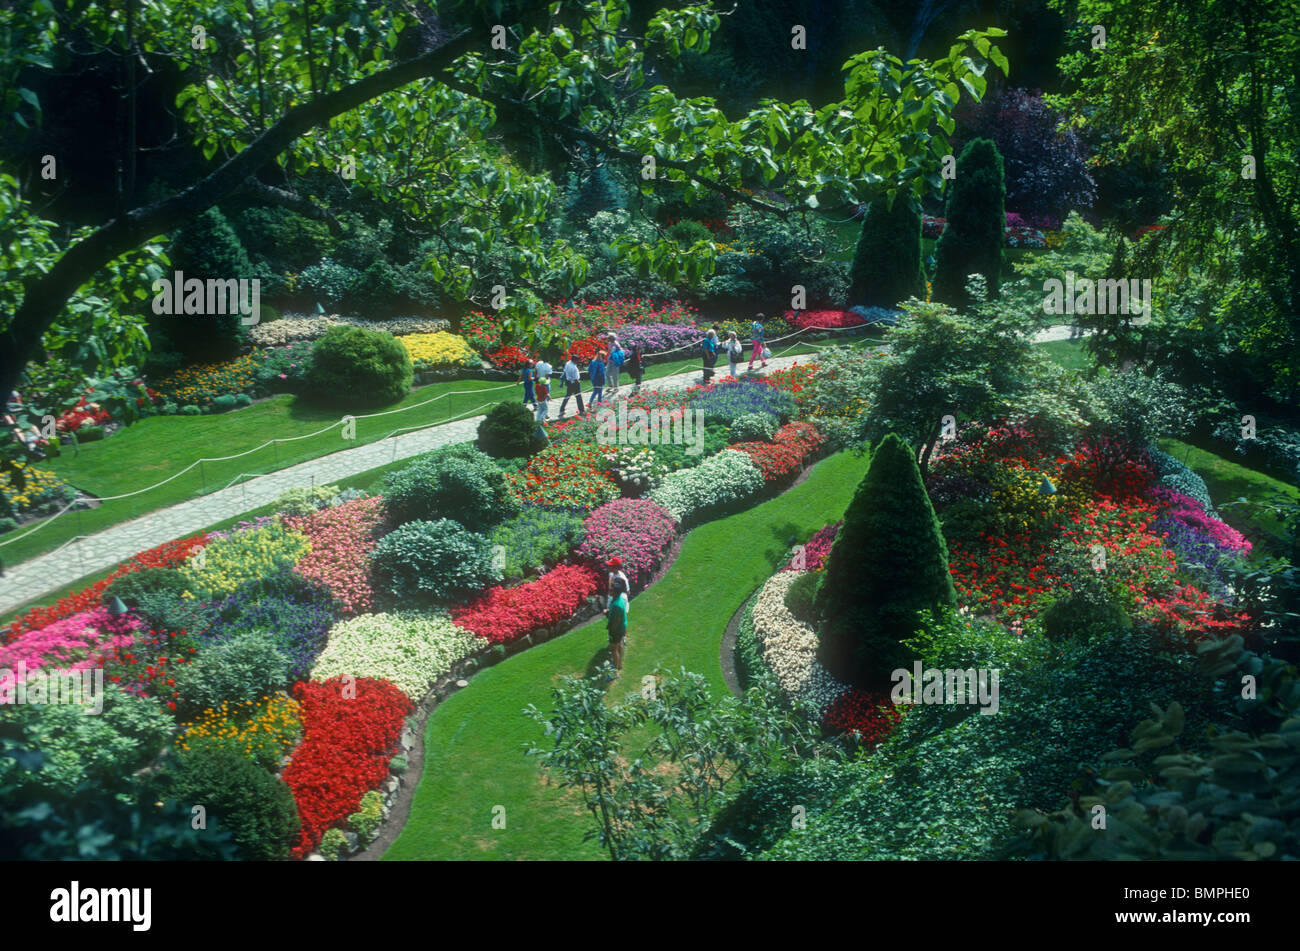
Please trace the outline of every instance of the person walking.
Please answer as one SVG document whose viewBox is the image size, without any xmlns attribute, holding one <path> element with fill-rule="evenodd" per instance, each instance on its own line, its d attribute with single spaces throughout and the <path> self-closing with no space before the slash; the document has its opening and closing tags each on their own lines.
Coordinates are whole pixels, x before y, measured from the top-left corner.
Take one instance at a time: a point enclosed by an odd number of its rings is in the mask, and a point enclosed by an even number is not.
<svg viewBox="0 0 1300 951">
<path fill-rule="evenodd" d="M 642 346 L 638 343 L 633 349 L 630 356 L 626 361 L 631 375 L 635 385 L 634 392 L 640 392 L 646 361 Z"/>
<path fill-rule="evenodd" d="M 733 379 L 737 377 L 738 364 L 743 357 L 743 346 L 734 332 L 728 334 L 726 345 L 726 350 L 730 367 L 730 374 Z"/>
<path fill-rule="evenodd" d="M 718 344 L 715 331 L 711 328 L 704 336 L 701 344 L 704 364 L 703 377 L 703 383 L 709 386 L 714 375 L 714 368 L 717 362 L 717 355 Z"/>
<path fill-rule="evenodd" d="M 598 403 L 603 401 L 603 390 L 606 378 L 606 368 L 605 359 L 606 355 L 602 352 L 598 352 L 589 365 L 588 371 L 592 386 L 590 405 L 594 407 Z"/>
<path fill-rule="evenodd" d="M 523 386 L 523 402 L 526 406 L 530 404 L 535 412 L 537 406 L 534 386 L 535 380 L 535 361 L 527 359 L 522 369 L 520 380 Z"/>
<path fill-rule="evenodd" d="M 563 378 L 565 386 L 565 395 L 561 402 L 559 415 L 560 419 L 565 416 L 567 404 L 571 396 L 576 398 L 578 415 L 585 415 L 585 408 L 581 390 L 580 372 L 573 353 L 570 353 L 563 369 Z"/>
<path fill-rule="evenodd" d="M 606 610 L 610 657 L 616 673 L 607 677 L 612 681 L 622 669 L 626 645 L 627 619 L 629 606 L 626 593 L 621 593 L 611 601 Z"/>
<path fill-rule="evenodd" d="M 548 419 L 550 391 L 549 381 L 552 371 L 552 366 L 543 358 L 537 361 L 534 368 L 535 384 L 535 394 L 537 409 L 536 419 L 540 424 Z"/>
<path fill-rule="evenodd" d="M 764 335 L 763 322 L 764 314 L 758 313 L 751 327 L 751 333 L 752 351 L 747 370 L 752 370 L 755 359 L 762 359 L 762 367 L 767 367 L 767 362 L 764 356 Z"/>
<path fill-rule="evenodd" d="M 613 337 L 607 366 L 607 387 L 609 391 L 610 400 L 613 401 L 616 397 L 619 386 L 620 371 L 626 359 L 626 352 L 619 343 L 616 337 Z"/>
</svg>

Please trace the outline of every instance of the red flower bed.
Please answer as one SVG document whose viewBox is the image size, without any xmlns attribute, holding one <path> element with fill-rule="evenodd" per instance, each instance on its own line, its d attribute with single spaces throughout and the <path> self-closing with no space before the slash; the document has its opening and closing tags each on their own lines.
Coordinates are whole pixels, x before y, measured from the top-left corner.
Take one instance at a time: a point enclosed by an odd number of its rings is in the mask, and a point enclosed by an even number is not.
<svg viewBox="0 0 1300 951">
<path fill-rule="evenodd" d="M 791 422 L 779 428 L 772 438 L 774 443 L 796 449 L 805 457 L 819 449 L 825 439 L 812 423 L 804 422 Z"/>
<path fill-rule="evenodd" d="M 511 588 L 495 586 L 469 604 L 452 610 L 452 619 L 458 625 L 496 644 L 510 643 L 532 632 L 562 621 L 571 616 L 593 595 L 601 589 L 604 579 L 593 566 L 585 564 L 561 565 L 534 581 Z"/>
<path fill-rule="evenodd" d="M 798 330 L 809 329 L 844 328 L 863 325 L 865 321 L 861 316 L 850 311 L 832 310 L 821 310 L 817 311 L 786 311 L 783 318 Z"/>
<path fill-rule="evenodd" d="M 788 392 L 794 396 L 796 404 L 800 403 L 805 390 L 818 370 L 819 365 L 815 363 L 803 364 L 796 363 L 787 368 L 771 372 L 764 378 L 770 385 Z"/>
<path fill-rule="evenodd" d="M 486 356 L 490 363 L 496 368 L 509 371 L 520 370 L 531 361 L 536 360 L 535 356 L 529 353 L 522 348 L 515 346 L 506 346 L 487 351 Z"/>
<path fill-rule="evenodd" d="M 860 742 L 873 748 L 886 738 L 901 719 L 902 713 L 886 694 L 863 691 L 855 688 L 841 695 L 830 703 L 823 714 L 823 727 L 834 734 L 856 733 Z"/>
<path fill-rule="evenodd" d="M 133 572 L 148 568 L 171 567 L 187 559 L 193 551 L 207 544 L 207 534 L 201 533 L 185 539 L 171 541 L 139 554 L 121 565 L 109 576 L 87 587 L 66 596 L 51 606 L 34 608 L 24 614 L 9 625 L 7 640 L 12 641 L 24 633 L 42 628 L 49 624 L 80 612 L 92 609 L 99 604 L 104 590 L 116 579 Z"/>
<path fill-rule="evenodd" d="M 60 414 L 56 422 L 57 431 L 65 433 L 76 430 L 84 425 L 100 425 L 112 421 L 112 415 L 97 404 L 89 404 L 83 395 L 78 401 L 74 407 Z"/>
<path fill-rule="evenodd" d="M 292 790 L 302 826 L 299 841 L 292 852 L 299 859 L 315 849 L 326 830 L 359 809 L 362 794 L 379 787 L 388 774 L 389 761 L 396 752 L 405 717 L 413 710 L 413 704 L 396 686 L 382 679 L 356 678 L 355 697 L 344 697 L 344 681 L 341 677 L 322 682 L 299 682 L 292 691 L 299 703 L 303 724 L 303 739 L 281 777 Z"/>
<path fill-rule="evenodd" d="M 758 442 L 735 443 L 728 448 L 743 452 L 750 456 L 762 473 L 765 484 L 778 483 L 792 478 L 801 471 L 804 454 L 792 446 L 775 443 Z"/>
</svg>

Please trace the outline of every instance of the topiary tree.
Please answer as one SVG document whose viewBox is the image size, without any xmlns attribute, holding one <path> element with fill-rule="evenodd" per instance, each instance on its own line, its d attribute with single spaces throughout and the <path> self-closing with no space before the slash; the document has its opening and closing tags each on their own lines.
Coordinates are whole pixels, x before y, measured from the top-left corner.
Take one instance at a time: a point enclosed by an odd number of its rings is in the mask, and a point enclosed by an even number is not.
<svg viewBox="0 0 1300 951">
<path fill-rule="evenodd" d="M 519 512 L 519 504 L 510 491 L 505 475 L 489 456 L 469 445 L 455 445 L 420 455 L 406 468 L 385 477 L 383 493 L 388 513 L 399 523 L 420 519 L 434 519 L 451 516 L 471 531 L 478 531 Z"/>
<path fill-rule="evenodd" d="M 527 407 L 517 402 L 503 402 L 492 408 L 478 425 L 476 447 L 484 453 L 497 458 L 518 458 L 540 451 L 547 443 L 544 433 L 539 436 L 539 425 Z"/>
<path fill-rule="evenodd" d="M 934 298 L 962 309 L 969 304 L 966 289 L 967 276 L 975 272 L 985 277 L 989 296 L 997 295 L 1000 278 L 1001 252 L 1005 221 L 1005 185 L 1002 159 L 991 139 L 980 138 L 970 141 L 961 152 L 946 207 L 947 226 L 936 247 L 936 270 L 932 290 Z"/>
<path fill-rule="evenodd" d="M 911 652 L 899 642 L 918 632 L 924 612 L 956 607 L 956 594 L 948 571 L 948 550 L 913 454 L 898 436 L 890 433 L 876 448 L 868 471 L 856 491 L 827 560 L 825 572 L 816 598 L 818 614 L 823 618 L 818 658 L 835 677 L 853 684 L 873 687 L 888 683 L 891 670 L 911 665 Z"/>
<path fill-rule="evenodd" d="M 337 325 L 330 328 L 315 344 L 306 378 L 308 392 L 317 402 L 333 404 L 344 402 L 351 406 L 383 406 L 399 400 L 410 391 L 413 380 L 413 370 L 408 351 L 392 334 L 348 325 Z"/>
<path fill-rule="evenodd" d="M 870 204 L 865 215 L 850 274 L 849 304 L 894 309 L 899 302 L 913 296 L 925 298 L 925 281 L 921 266 L 921 215 L 901 194 L 891 208 L 886 197 L 878 198 Z"/>
</svg>

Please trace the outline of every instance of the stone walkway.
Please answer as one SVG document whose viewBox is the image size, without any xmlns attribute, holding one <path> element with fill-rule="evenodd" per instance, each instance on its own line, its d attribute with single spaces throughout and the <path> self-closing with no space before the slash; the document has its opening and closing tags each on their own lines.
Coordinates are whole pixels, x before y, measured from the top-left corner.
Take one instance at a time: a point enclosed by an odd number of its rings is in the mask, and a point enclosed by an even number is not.
<svg viewBox="0 0 1300 951">
<path fill-rule="evenodd" d="M 138 553 L 269 504 L 289 489 L 324 485 L 449 444 L 474 440 L 481 415 L 416 431 L 325 456 L 258 477 L 241 484 L 159 510 L 68 543 L 54 551 L 9 567 L 0 579 L 0 612 L 8 612 L 82 578 L 111 568 Z M 702 380 L 698 370 L 646 382 L 645 389 L 662 391 L 681 390 Z M 1034 342 L 1069 339 L 1069 327 L 1054 327 L 1039 333 Z M 781 369 L 811 357 L 807 354 L 770 359 L 769 370 Z M 550 400 L 550 420 L 558 417 L 560 397 Z M 727 375 L 724 363 L 718 377 Z M 624 386 L 620 389 L 625 395 L 631 388 Z M 552 385 L 555 393 L 563 388 Z"/>
</svg>

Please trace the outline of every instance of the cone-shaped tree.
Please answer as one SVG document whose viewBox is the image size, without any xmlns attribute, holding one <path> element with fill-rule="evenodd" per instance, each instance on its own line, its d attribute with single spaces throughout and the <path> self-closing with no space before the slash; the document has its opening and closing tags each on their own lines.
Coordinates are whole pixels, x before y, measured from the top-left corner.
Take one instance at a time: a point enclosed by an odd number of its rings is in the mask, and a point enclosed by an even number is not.
<svg viewBox="0 0 1300 951">
<path fill-rule="evenodd" d="M 1000 278 L 1001 252 L 1005 222 L 1005 184 L 1002 158 L 991 139 L 974 139 L 965 146 L 957 160 L 956 171 L 946 206 L 947 225 L 936 247 L 936 271 L 932 291 L 935 299 L 962 310 L 968 303 L 965 289 L 968 275 L 976 272 L 985 276 L 990 297 L 997 295 Z"/>
<path fill-rule="evenodd" d="M 868 206 L 853 262 L 851 274 L 850 304 L 895 309 L 899 302 L 913 296 L 924 299 L 924 281 L 920 261 L 921 216 L 908 202 L 906 195 L 898 194 L 891 209 L 886 198 L 878 198 Z"/>
<path fill-rule="evenodd" d="M 892 433 L 881 441 L 848 509 L 828 559 L 818 598 L 819 613 L 823 619 L 818 658 L 840 680 L 865 687 L 888 684 L 891 670 L 911 666 L 912 654 L 900 641 L 916 633 L 925 611 L 956 607 L 956 595 L 948 570 L 948 550 L 912 451 Z"/>
</svg>

